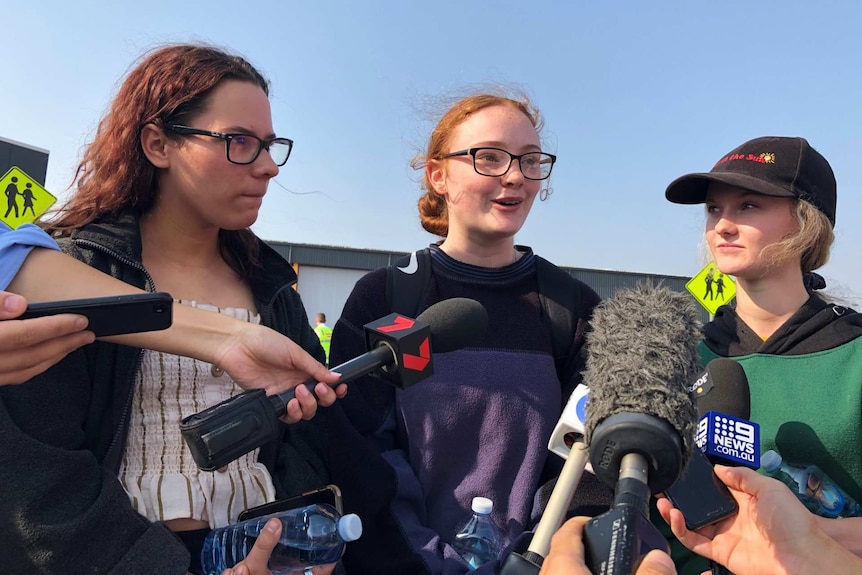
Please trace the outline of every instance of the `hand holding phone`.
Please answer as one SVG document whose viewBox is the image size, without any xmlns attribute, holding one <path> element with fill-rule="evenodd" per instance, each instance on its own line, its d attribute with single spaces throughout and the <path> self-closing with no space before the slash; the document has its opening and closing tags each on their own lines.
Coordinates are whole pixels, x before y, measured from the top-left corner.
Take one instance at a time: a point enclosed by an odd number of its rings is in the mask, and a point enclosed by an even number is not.
<svg viewBox="0 0 862 575">
<path fill-rule="evenodd" d="M 686 527 L 690 530 L 696 530 L 721 520 L 738 512 L 738 505 L 728 489 L 715 474 L 711 463 L 699 449 L 695 449 L 687 466 L 678 480 L 665 491 L 665 495 L 682 514 L 685 520 Z"/>
<path fill-rule="evenodd" d="M 167 329 L 172 323 L 172 296 L 164 292 L 154 292 L 113 296 L 33 303 L 28 306 L 26 311 L 16 319 L 27 319 L 67 313 L 82 315 L 88 318 L 88 325 L 87 329 L 99 337 Z"/>
</svg>

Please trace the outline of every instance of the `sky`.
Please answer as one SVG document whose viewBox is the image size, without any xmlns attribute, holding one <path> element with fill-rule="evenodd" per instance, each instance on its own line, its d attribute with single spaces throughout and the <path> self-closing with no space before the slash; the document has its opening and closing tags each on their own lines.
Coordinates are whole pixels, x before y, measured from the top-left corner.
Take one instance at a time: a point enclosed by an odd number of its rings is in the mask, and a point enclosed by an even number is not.
<svg viewBox="0 0 862 575">
<path fill-rule="evenodd" d="M 409 167 L 451 97 L 502 86 L 525 91 L 544 115 L 543 149 L 559 156 L 551 180 L 553 193 L 546 202 L 537 202 L 516 240 L 561 266 L 692 276 L 702 268 L 703 207 L 668 204 L 663 191 L 672 180 L 685 173 L 704 171 L 741 142 L 763 135 L 803 136 L 830 161 L 839 184 L 836 241 L 830 262 L 819 272 L 827 279 L 827 292 L 858 306 L 862 303 L 862 269 L 855 262 L 862 240 L 862 82 L 859 72 L 862 61 L 862 2 L 797 0 L 774 2 L 686 0 L 589 2 L 581 0 L 554 1 L 260 0 L 253 2 L 206 0 L 127 2 L 85 0 L 62 2 L 0 0 L 4 21 L 0 136 L 50 151 L 46 188 L 63 200 L 78 161 L 126 72 L 145 51 L 172 42 L 207 42 L 245 56 L 269 78 L 275 132 L 296 141 L 291 158 L 271 184 L 253 231 L 268 240 L 409 252 L 436 240 L 421 228 L 416 207 L 420 176 Z"/>
</svg>

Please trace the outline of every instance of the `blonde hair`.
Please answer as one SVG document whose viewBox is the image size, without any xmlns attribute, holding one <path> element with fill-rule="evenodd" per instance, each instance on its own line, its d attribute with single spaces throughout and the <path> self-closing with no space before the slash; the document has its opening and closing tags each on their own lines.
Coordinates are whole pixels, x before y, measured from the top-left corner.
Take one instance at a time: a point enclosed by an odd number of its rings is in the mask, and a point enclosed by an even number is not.
<svg viewBox="0 0 862 575">
<path fill-rule="evenodd" d="M 441 118 L 432 132 L 425 152 L 419 154 L 412 160 L 411 165 L 414 169 L 424 169 L 430 161 L 437 159 L 446 153 L 456 128 L 473 114 L 483 109 L 495 106 L 509 106 L 522 112 L 529 120 L 538 133 L 542 130 L 543 122 L 540 112 L 536 109 L 524 93 L 510 96 L 499 94 L 481 93 L 462 98 L 455 103 Z M 425 192 L 418 201 L 418 207 L 421 225 L 426 231 L 441 237 L 447 237 L 449 225 L 446 197 L 436 192 L 426 173 L 422 178 L 421 187 Z"/>
<path fill-rule="evenodd" d="M 795 215 L 797 223 L 797 229 L 780 241 L 765 247 L 760 254 L 768 261 L 770 266 L 779 264 L 792 259 L 799 259 L 801 263 L 801 269 L 803 273 L 811 272 L 825 265 L 829 259 L 831 246 L 834 241 L 834 233 L 830 222 L 827 216 L 809 202 L 796 200 L 795 205 Z"/>
</svg>

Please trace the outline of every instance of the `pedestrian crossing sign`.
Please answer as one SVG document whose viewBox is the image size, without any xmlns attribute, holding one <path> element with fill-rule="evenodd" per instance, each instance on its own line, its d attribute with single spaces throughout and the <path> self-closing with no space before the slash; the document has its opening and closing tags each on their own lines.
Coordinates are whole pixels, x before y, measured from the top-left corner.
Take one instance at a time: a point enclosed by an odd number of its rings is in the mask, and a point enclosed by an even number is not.
<svg viewBox="0 0 862 575">
<path fill-rule="evenodd" d="M 686 283 L 686 288 L 695 298 L 710 314 L 714 315 L 719 307 L 728 303 L 736 296 L 736 286 L 731 277 L 720 272 L 714 263 L 710 263 Z"/>
<path fill-rule="evenodd" d="M 57 198 L 50 193 L 41 185 L 17 166 L 13 166 L 0 180 L 0 190 L 4 191 L 5 201 L 5 206 L 1 220 L 11 228 L 14 229 L 25 223 L 31 223 L 44 213 L 53 205 Z"/>
</svg>

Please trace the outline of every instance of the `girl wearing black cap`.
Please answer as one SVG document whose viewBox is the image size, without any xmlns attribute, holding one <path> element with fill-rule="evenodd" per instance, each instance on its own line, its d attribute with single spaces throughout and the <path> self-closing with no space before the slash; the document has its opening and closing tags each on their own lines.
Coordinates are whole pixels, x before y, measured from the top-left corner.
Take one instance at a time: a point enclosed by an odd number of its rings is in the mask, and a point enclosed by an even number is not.
<svg viewBox="0 0 862 575">
<path fill-rule="evenodd" d="M 722 158 L 709 173 L 690 174 L 677 179 L 666 190 L 666 199 L 678 204 L 706 203 L 705 241 L 720 272 L 736 277 L 737 286 L 736 304 L 719 307 L 714 319 L 705 326 L 700 352 L 703 365 L 717 357 L 732 357 L 744 367 L 751 387 L 751 420 L 760 424 L 762 452 L 776 448 L 787 461 L 818 465 L 856 500 L 862 500 L 862 408 L 862 316 L 849 308 L 828 303 L 813 292 L 826 286 L 823 278 L 813 272 L 826 263 L 834 237 L 836 182 L 829 163 L 802 138 L 764 137 L 746 142 Z M 824 530 L 852 550 L 862 554 L 862 519 L 836 521 L 821 519 Z"/>
</svg>

